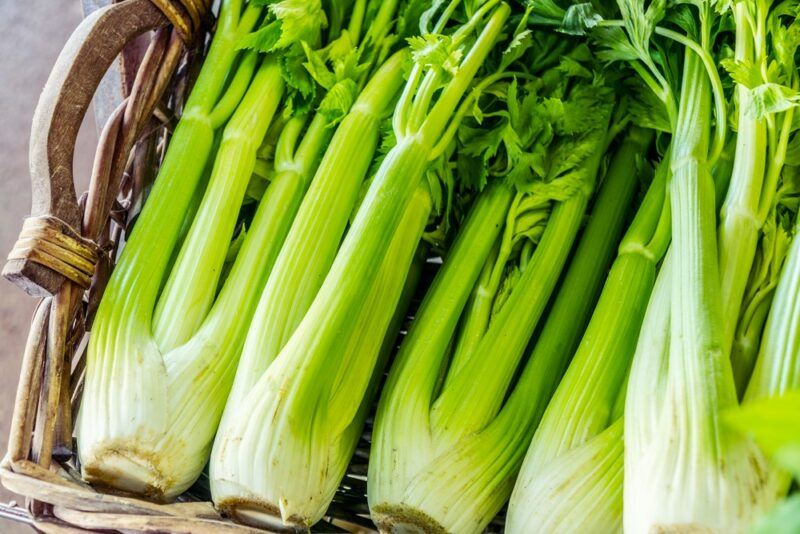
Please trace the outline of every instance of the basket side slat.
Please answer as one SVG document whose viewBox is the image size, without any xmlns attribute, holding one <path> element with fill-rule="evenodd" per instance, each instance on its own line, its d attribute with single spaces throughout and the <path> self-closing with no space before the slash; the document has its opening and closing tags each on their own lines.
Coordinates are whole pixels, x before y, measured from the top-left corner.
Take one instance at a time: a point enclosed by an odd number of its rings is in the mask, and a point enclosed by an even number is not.
<svg viewBox="0 0 800 534">
<path fill-rule="evenodd" d="M 70 524 L 91 530 L 104 529 L 116 529 L 122 531 L 145 532 L 167 532 L 177 534 L 224 534 L 228 533 L 245 534 L 262 534 L 266 531 L 246 528 L 219 520 L 213 520 L 198 518 L 175 517 L 167 516 L 132 516 L 128 514 L 98 513 L 89 513 L 56 506 L 52 509 L 55 516 Z"/>
<path fill-rule="evenodd" d="M 46 298 L 39 302 L 34 314 L 23 357 L 21 373 L 13 412 L 8 445 L 8 454 L 11 461 L 18 461 L 27 458 L 31 447 L 31 438 L 35 421 L 34 416 L 37 410 L 39 390 L 41 386 L 46 339 L 46 332 L 49 320 L 49 311 L 52 299 Z"/>
<path fill-rule="evenodd" d="M 55 435 L 56 417 L 59 411 L 59 404 L 64 377 L 65 346 L 72 315 L 72 309 L 74 305 L 73 293 L 79 290 L 71 284 L 65 284 L 61 291 L 52 300 L 50 318 L 48 328 L 44 383 L 36 423 L 32 456 L 33 460 L 45 468 L 49 468 L 52 458 L 53 446 Z"/>
</svg>

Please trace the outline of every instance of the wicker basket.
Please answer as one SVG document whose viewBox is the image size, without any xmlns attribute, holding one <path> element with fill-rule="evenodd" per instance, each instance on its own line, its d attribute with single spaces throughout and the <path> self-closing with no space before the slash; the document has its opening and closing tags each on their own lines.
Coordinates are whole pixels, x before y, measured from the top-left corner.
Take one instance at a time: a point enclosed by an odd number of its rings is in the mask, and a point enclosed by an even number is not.
<svg viewBox="0 0 800 534">
<path fill-rule="evenodd" d="M 27 220 L 2 274 L 41 301 L 36 309 L 25 349 L 7 453 L 0 466 L 0 479 L 5 487 L 26 497 L 26 508 L 2 505 L 0 515 L 30 523 L 44 532 L 77 532 L 91 530 L 135 532 L 256 532 L 220 516 L 209 501 L 207 486 L 202 480 L 173 504 L 159 504 L 119 494 L 102 493 L 81 481 L 72 435 L 73 414 L 80 399 L 87 332 L 112 268 L 117 245 L 133 223 L 155 173 L 199 61 L 213 22 L 210 0 L 122 0 L 92 14 L 74 32 L 59 57 L 42 94 L 34 118 L 30 152 L 33 196 L 32 214 Z M 119 55 L 122 61 L 123 101 L 110 117 L 101 135 L 88 192 L 77 198 L 73 182 L 72 161 L 77 132 L 101 78 Z M 368 432 L 361 442 L 327 517 L 315 530 L 333 532 L 371 529 L 365 495 Z"/>
</svg>

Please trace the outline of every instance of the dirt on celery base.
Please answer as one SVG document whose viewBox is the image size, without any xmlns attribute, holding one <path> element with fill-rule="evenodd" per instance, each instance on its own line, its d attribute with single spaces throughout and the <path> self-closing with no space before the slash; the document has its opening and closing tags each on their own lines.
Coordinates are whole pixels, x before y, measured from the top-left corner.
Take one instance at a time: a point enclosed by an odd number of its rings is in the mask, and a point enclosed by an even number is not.
<svg viewBox="0 0 800 534">
<path fill-rule="evenodd" d="M 271 503 L 253 498 L 227 497 L 216 503 L 217 509 L 225 515 L 230 517 L 239 522 L 261 528 L 265 528 L 273 532 L 304 533 L 309 531 L 309 523 L 303 518 L 294 514 L 285 519 L 281 518 L 280 508 Z"/>
<path fill-rule="evenodd" d="M 159 465 L 159 456 L 149 451 L 138 448 L 124 447 L 103 447 L 98 450 L 94 450 L 87 460 L 81 466 L 83 479 L 87 482 L 96 487 L 107 489 L 117 493 L 139 496 L 158 502 L 166 502 L 175 496 L 174 483 L 173 479 L 165 474 Z"/>
<path fill-rule="evenodd" d="M 447 530 L 434 519 L 424 512 L 418 509 L 402 505 L 393 505 L 383 504 L 371 508 L 371 516 L 381 533 L 390 534 L 447 534 Z"/>
</svg>

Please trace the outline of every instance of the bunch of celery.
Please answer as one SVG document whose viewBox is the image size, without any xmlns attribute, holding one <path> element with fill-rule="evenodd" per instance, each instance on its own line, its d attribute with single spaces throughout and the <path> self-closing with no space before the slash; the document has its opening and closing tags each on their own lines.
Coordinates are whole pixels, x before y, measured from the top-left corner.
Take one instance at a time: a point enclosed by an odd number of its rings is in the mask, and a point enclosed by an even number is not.
<svg viewBox="0 0 800 534">
<path fill-rule="evenodd" d="M 401 74 L 399 58 L 392 58 L 376 72 L 337 131 L 264 292 L 245 346 L 245 361 L 215 444 L 211 466 L 212 494 L 218 506 L 256 523 L 309 525 L 317 521 L 327 508 L 347 465 L 361 431 L 381 359 L 380 350 L 416 249 L 431 213 L 432 201 L 424 175 L 429 162 L 444 152 L 457 126 L 456 109 L 504 28 L 509 9 L 504 3 L 493 0 L 482 2 L 452 2 L 443 9 L 436 3 L 426 14 L 426 21 L 439 20 L 421 36 L 410 40 L 413 63 L 391 119 L 395 143 L 383 159 L 354 218 L 339 245 L 377 141 L 378 120 L 394 96 Z"/>
<path fill-rule="evenodd" d="M 374 519 L 381 529 L 460 532 L 480 532 L 506 500 L 538 415 L 532 396 L 546 399 L 563 366 L 564 350 L 531 358 L 515 386 L 512 380 L 564 266 L 591 195 L 604 151 L 613 101 L 602 80 L 579 62 L 589 54 L 584 47 L 559 61 L 557 52 L 548 61 L 557 63 L 537 77 L 509 71 L 485 78 L 472 106 L 476 118 L 462 126 L 456 151 L 485 165 L 488 183 L 478 196 L 419 311 L 389 375 L 378 410 L 368 482 L 370 508 Z M 613 246 L 613 234 L 597 239 L 608 226 L 621 225 L 629 167 L 636 149 L 622 148 L 609 173 L 610 191 L 596 207 L 593 235 L 581 255 L 595 259 Z M 563 317 L 558 329 L 547 337 L 569 344 L 572 331 L 563 328 Z M 577 304 L 581 289 L 591 290 L 591 276 L 585 276 L 571 300 Z"/>
<path fill-rule="evenodd" d="M 79 452 L 85 477 L 93 482 L 167 499 L 185 490 L 198 475 L 206 461 L 257 302 L 336 124 L 348 112 L 373 64 L 385 59 L 387 48 L 383 42 L 393 16 L 393 6 L 367 9 L 365 1 L 354 2 L 352 17 L 343 16 L 348 6 L 340 2 L 324 7 L 318 2 L 276 2 L 265 9 L 260 2 L 225 2 L 209 54 L 171 143 L 155 189 L 121 257 L 97 317 L 87 359 L 87 379 L 78 427 Z M 401 57 L 389 62 L 388 100 L 399 87 Z M 240 210 L 246 194 L 260 200 L 254 215 L 243 222 Z M 286 119 L 272 121 L 282 102 Z M 362 44 L 358 42 L 362 24 L 370 23 Z"/>
<path fill-rule="evenodd" d="M 728 531 L 740 531 L 787 490 L 785 475 L 774 472 L 754 444 L 727 430 L 721 423 L 721 412 L 737 404 L 736 383 L 746 386 L 753 363 L 736 357 L 731 363 L 731 347 L 748 281 L 758 288 L 760 276 L 750 277 L 759 241 L 767 217 L 776 210 L 775 203 L 791 127 L 791 105 L 786 94 L 796 82 L 794 52 L 797 43 L 785 17 L 795 14 L 784 5 L 772 6 L 770 2 L 732 2 L 719 5 L 703 1 L 690 8 L 651 3 L 646 10 L 642 2 L 620 2 L 630 47 L 636 49 L 636 62 L 655 64 L 654 57 L 662 58 L 656 36 L 680 40 L 691 48 L 684 60 L 677 120 L 672 137 L 670 197 L 673 243 L 649 307 L 636 353 L 627 394 L 625 425 L 625 530 L 642 533 L 655 528 L 681 528 L 688 525 Z M 718 221 L 710 166 L 722 146 L 720 133 L 710 146 L 712 90 L 719 110 L 721 102 L 717 71 L 711 59 L 718 51 L 717 41 L 727 17 L 733 20 L 736 35 L 734 59 L 724 62 L 736 83 L 737 147 L 730 183 Z M 779 359 L 780 375 L 797 355 L 763 354 L 766 360 Z M 688 36 L 657 26 L 662 19 L 666 22 L 680 20 Z M 762 265 L 773 261 L 770 238 L 762 238 Z M 717 112 L 716 132 L 726 129 L 725 115 Z"/>
<path fill-rule="evenodd" d="M 166 152 L 156 184 L 128 238 L 93 323 L 76 434 L 81 470 L 87 481 L 160 500 L 174 498 L 192 485 L 208 461 L 212 500 L 224 514 L 260 527 L 306 529 L 324 517 L 344 475 L 378 393 L 367 485 L 369 512 L 382 532 L 482 532 L 509 498 L 507 532 L 641 532 L 682 530 L 743 531 L 785 496 L 796 468 L 797 435 L 783 428 L 800 388 L 800 242 L 795 238 L 800 191 L 800 137 L 794 109 L 800 102 L 800 79 L 795 58 L 800 40 L 798 0 L 620 0 L 608 2 L 461 0 L 224 0 L 207 56 Z M 383 375 L 428 251 L 443 258 L 381 387 Z M 790 499 L 760 524 L 773 526 L 796 502 Z"/>
<path fill-rule="evenodd" d="M 373 73 L 387 39 L 396 8 L 395 2 L 361 2 L 345 32 L 320 52 L 308 52 L 310 72 L 330 88 L 326 99 L 344 96 L 349 103 L 345 109 L 346 114 L 334 129 L 336 117 L 326 113 L 324 100 L 301 139 L 302 122 L 293 119 L 285 126 L 275 149 L 274 167 L 278 177 L 293 182 L 301 179 L 310 180 L 310 186 L 263 290 L 245 343 L 235 381 L 228 400 L 221 435 L 234 411 L 247 409 L 246 397 L 284 345 L 308 309 L 334 259 L 377 145 L 381 119 L 387 115 L 395 101 L 403 80 L 404 53 L 395 54 Z M 364 18 L 370 23 L 369 31 L 358 44 L 358 32 Z M 314 174 L 300 172 L 309 168 L 322 158 Z M 333 129 L 335 133 L 328 145 L 315 141 L 319 138 L 327 139 Z M 326 58 L 333 65 L 331 70 L 325 64 Z"/>
<path fill-rule="evenodd" d="M 775 10 L 768 24 L 769 4 L 744 2 L 734 4 L 731 16 L 736 22 L 736 58 L 723 62 L 738 83 L 738 131 L 736 154 L 730 179 L 724 164 L 717 167 L 717 196 L 731 180 L 720 216 L 721 283 L 716 281 L 716 242 L 707 238 L 716 219 L 715 192 L 710 173 L 725 141 L 724 102 L 712 57 L 715 52 L 711 38 L 722 24 L 709 4 L 676 8 L 668 14 L 664 3 L 619 2 L 622 21 L 591 19 L 595 39 L 605 48 L 601 54 L 608 60 L 630 60 L 660 109 L 634 110 L 640 122 L 671 132 L 669 164 L 660 168 L 669 179 L 657 178 L 629 230 L 585 336 L 536 433 L 509 509 L 508 530 L 522 532 L 532 523 L 544 531 L 568 529 L 619 530 L 622 517 L 622 420 L 626 376 L 657 267 L 674 230 L 679 232 L 673 256 L 652 299 L 640 340 L 627 401 L 626 434 L 626 530 L 642 531 L 657 527 L 673 528 L 694 511 L 712 526 L 743 524 L 759 511 L 758 499 L 770 502 L 778 482 L 761 484 L 759 453 L 744 444 L 732 445 L 728 462 L 740 464 L 732 473 L 713 473 L 704 481 L 690 454 L 681 453 L 679 466 L 668 463 L 680 440 L 669 437 L 680 418 L 668 410 L 701 401 L 699 393 L 687 400 L 687 386 L 712 389 L 711 402 L 724 402 L 725 373 L 711 372 L 718 351 L 726 355 L 719 365 L 725 366 L 735 331 L 742 332 L 742 347 L 758 350 L 760 333 L 787 247 L 786 212 L 780 201 L 794 188 L 780 179 L 791 129 L 790 92 L 778 103 L 768 93 L 786 91 L 779 83 L 794 83 L 791 67 L 794 45 L 778 50 L 778 60 L 767 66 L 767 38 L 787 46 L 792 30 L 785 27 L 786 18 L 794 13 L 785 5 Z M 682 267 L 693 276 L 673 278 L 671 289 L 684 301 L 680 319 L 688 323 L 669 332 L 669 271 L 677 269 L 675 255 L 688 263 Z M 683 345 L 672 345 L 673 357 L 697 359 L 672 386 L 680 388 L 677 399 L 662 400 L 667 376 L 681 366 L 667 359 L 671 335 Z M 706 493 L 704 502 L 695 490 L 676 478 L 685 473 L 708 487 L 708 478 L 717 476 L 732 486 L 720 495 Z M 702 407 L 687 415 L 689 425 L 707 425 L 719 408 Z M 752 358 L 738 358 L 732 354 L 745 385 L 752 368 Z M 709 148 L 712 93 L 718 111 L 713 145 Z M 676 45 L 687 47 L 682 76 L 676 72 Z M 644 272 L 634 271 L 631 253 L 641 256 L 649 266 Z M 666 490 L 692 500 L 676 505 L 659 492 Z M 653 472 L 659 462 L 666 462 L 663 486 Z M 713 322 L 718 299 L 727 316 L 718 323 Z M 714 335 L 728 341 L 728 348 L 715 346 Z M 756 90 L 760 76 L 769 76 L 768 84 Z M 670 228 L 670 211 L 682 216 Z M 737 490 L 751 508 L 735 502 Z M 689 34 L 658 25 L 662 20 Z M 645 518 L 648 514 L 667 516 L 664 521 Z M 739 305 L 746 294 L 745 311 L 739 314 Z M 784 367 L 789 356 L 775 357 Z M 650 42 L 656 34 L 668 42 Z M 708 439 L 698 430 L 692 439 Z M 657 183 L 663 192 L 654 194 Z"/>
<path fill-rule="evenodd" d="M 266 191 L 226 280 L 219 279 L 239 217 L 240 207 L 256 163 L 258 149 L 286 91 L 286 68 L 302 42 L 318 41 L 322 24 L 319 2 L 305 2 L 301 9 L 283 9 L 284 3 L 273 4 L 268 11 L 258 2 L 229 1 L 223 4 L 216 33 L 204 65 L 173 136 L 153 190 L 122 253 L 98 310 L 86 358 L 86 378 L 77 427 L 78 448 L 83 474 L 90 481 L 163 499 L 179 494 L 195 480 L 206 461 L 258 295 L 294 216 L 292 204 L 303 192 L 279 182 L 272 183 Z M 268 56 L 240 49 L 257 25 L 276 28 Z"/>
</svg>

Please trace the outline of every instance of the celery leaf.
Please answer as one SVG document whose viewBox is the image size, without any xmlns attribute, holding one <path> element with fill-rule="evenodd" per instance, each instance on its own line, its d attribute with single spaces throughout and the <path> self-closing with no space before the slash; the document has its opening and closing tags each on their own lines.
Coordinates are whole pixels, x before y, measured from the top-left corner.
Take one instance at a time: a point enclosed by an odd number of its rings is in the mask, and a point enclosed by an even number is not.
<svg viewBox="0 0 800 534">
<path fill-rule="evenodd" d="M 327 26 L 327 20 L 319 0 L 285 0 L 278 2 L 269 2 L 269 9 L 270 15 L 267 22 L 259 29 L 244 36 L 239 43 L 239 48 L 248 49 L 266 53 L 289 48 L 298 43 L 302 42 L 315 43 L 319 41 L 321 30 Z"/>
<path fill-rule="evenodd" d="M 463 52 L 458 48 L 453 48 L 452 40 L 449 36 L 434 34 L 424 34 L 426 35 L 412 37 L 407 40 L 411 49 L 414 62 L 425 67 L 440 68 L 452 74 L 455 74 L 461 59 Z"/>
<path fill-rule="evenodd" d="M 349 111 L 357 95 L 357 88 L 355 82 L 350 79 L 344 79 L 333 86 L 325 95 L 319 105 L 318 112 L 322 113 L 331 124 L 338 123 Z"/>
</svg>

